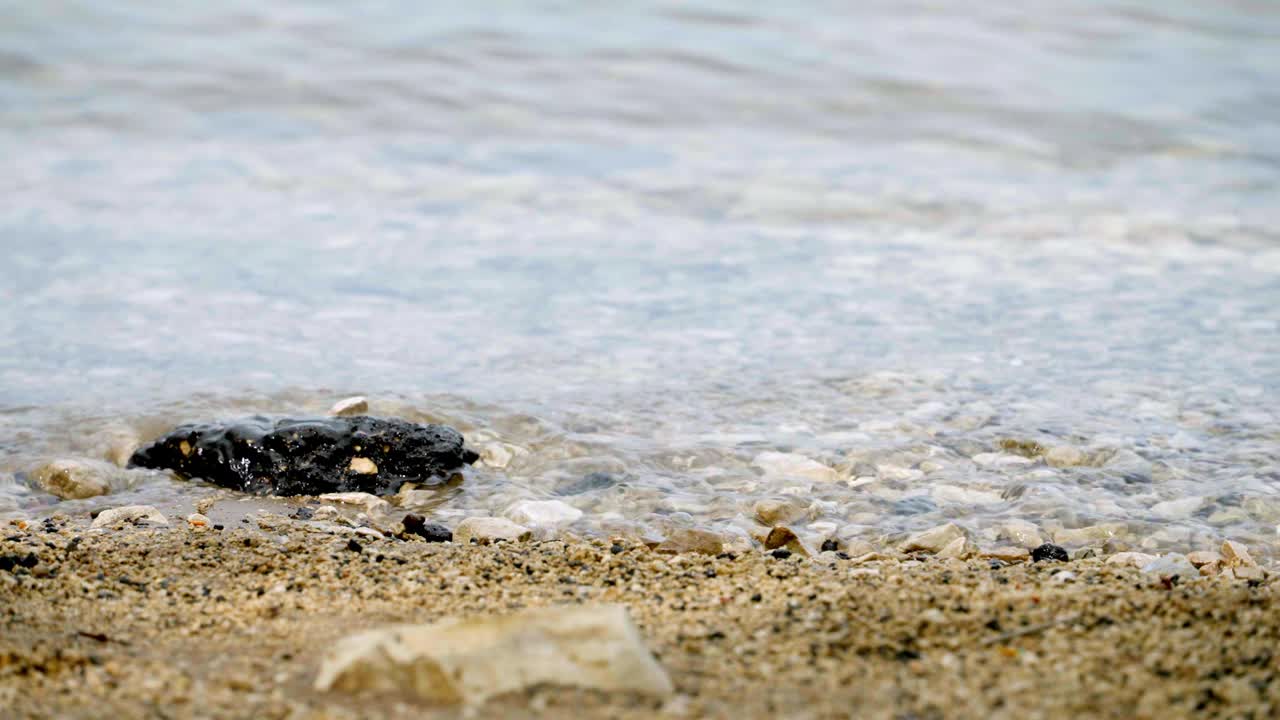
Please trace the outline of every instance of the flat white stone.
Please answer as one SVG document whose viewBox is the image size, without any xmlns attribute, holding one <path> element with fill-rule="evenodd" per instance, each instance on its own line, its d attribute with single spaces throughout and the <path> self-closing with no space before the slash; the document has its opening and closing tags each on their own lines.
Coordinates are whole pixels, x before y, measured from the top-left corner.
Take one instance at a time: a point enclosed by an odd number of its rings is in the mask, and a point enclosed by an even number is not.
<svg viewBox="0 0 1280 720">
<path fill-rule="evenodd" d="M 999 493 L 994 492 L 948 485 L 936 485 L 931 492 L 931 496 L 937 503 L 951 503 L 965 505 L 989 505 L 1002 503 L 1004 500 Z"/>
<path fill-rule="evenodd" d="M 314 685 L 318 691 L 410 692 L 425 701 L 479 705 L 490 697 L 543 684 L 638 692 L 664 698 L 674 693 L 670 678 L 648 649 L 623 605 L 540 607 L 500 617 L 449 618 L 430 624 L 393 626 L 361 633 L 340 641 L 323 660 Z"/>
<path fill-rule="evenodd" d="M 1121 552 L 1108 557 L 1105 561 L 1106 564 L 1119 565 L 1127 565 L 1142 568 L 1158 558 L 1154 555 L 1137 552 Z"/>
<path fill-rule="evenodd" d="M 519 502 L 510 507 L 505 513 L 508 518 L 517 523 L 530 527 L 551 527 L 570 524 L 580 519 L 584 515 L 582 511 L 564 502 L 556 500 L 536 501 L 529 500 Z"/>
<path fill-rule="evenodd" d="M 907 538 L 902 547 L 903 552 L 923 551 L 931 553 L 937 553 L 957 539 L 967 536 L 964 529 L 953 523 L 946 524 L 915 533 Z"/>
<path fill-rule="evenodd" d="M 344 493 L 327 493 L 319 496 L 318 499 L 325 502 L 348 504 L 362 507 L 369 513 L 373 515 L 380 515 L 390 512 L 391 506 L 389 502 L 382 498 L 365 492 L 346 492 Z"/>
<path fill-rule="evenodd" d="M 526 540 L 531 537 L 530 529 L 504 518 L 488 517 L 469 517 L 459 523 L 454 530 L 454 543 L 467 544 L 473 539 L 482 544 L 486 544 L 497 541 L 517 542 Z"/>
<path fill-rule="evenodd" d="M 168 519 L 154 507 L 146 505 L 132 505 L 104 510 L 94 519 L 91 525 L 92 528 L 110 528 L 128 524 L 147 524 L 163 526 L 169 526 Z"/>
<path fill-rule="evenodd" d="M 1202 507 L 1205 498 L 1192 496 L 1158 503 L 1150 507 L 1150 512 L 1155 516 L 1165 520 L 1178 520 L 1190 518 L 1195 511 Z"/>
<path fill-rule="evenodd" d="M 981 453 L 972 457 L 971 460 L 980 467 L 989 468 L 1001 468 L 1021 466 L 1032 464 L 1033 460 L 1017 455 L 998 453 Z"/>
<path fill-rule="evenodd" d="M 833 468 L 799 454 L 767 451 L 759 454 L 754 458 L 752 464 L 769 476 L 789 478 L 799 478 L 825 482 L 831 482 L 838 479 L 838 474 Z"/>
</svg>

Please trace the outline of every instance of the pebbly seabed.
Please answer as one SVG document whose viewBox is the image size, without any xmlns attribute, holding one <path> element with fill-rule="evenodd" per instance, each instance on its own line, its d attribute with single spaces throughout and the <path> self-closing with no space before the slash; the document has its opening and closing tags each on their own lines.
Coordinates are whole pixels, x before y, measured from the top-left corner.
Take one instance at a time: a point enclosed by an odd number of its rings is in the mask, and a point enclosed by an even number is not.
<svg viewBox="0 0 1280 720">
<path fill-rule="evenodd" d="M 186 426 L 174 432 L 173 413 L 135 419 L 61 418 L 70 430 L 30 435 L 20 453 L 0 459 L 0 518 L 38 520 L 58 513 L 77 517 L 124 505 L 151 505 L 181 518 L 198 502 L 233 497 L 247 519 L 259 511 L 287 515 L 324 493 L 365 490 L 384 495 L 384 505 L 451 528 L 471 516 L 499 517 L 544 533 L 566 530 L 586 536 L 620 535 L 657 541 L 679 531 L 711 531 L 727 538 L 738 548 L 766 548 L 769 530 L 782 523 L 807 547 L 820 548 L 828 541 L 898 547 L 920 532 L 952 523 L 979 548 L 1034 547 L 1048 541 L 1074 552 L 1184 553 L 1217 549 L 1225 539 L 1243 542 L 1265 566 L 1275 562 L 1280 534 L 1280 500 L 1268 488 L 1265 472 L 1242 477 L 1246 485 L 1208 485 L 1189 472 L 1204 460 L 1196 454 L 1034 432 L 1011 432 L 985 415 L 910 411 L 897 422 L 795 438 L 795 444 L 763 443 L 756 435 L 673 435 L 675 417 L 655 426 L 617 425 L 578 417 L 543 419 L 442 395 L 425 402 L 390 396 L 347 398 L 306 393 L 253 399 L 253 408 L 283 417 L 332 417 L 300 425 L 316 443 L 288 440 L 294 421 L 260 418 L 245 425 Z M 251 399 L 211 399 L 179 405 L 178 418 L 242 416 Z M 402 459 L 400 441 L 353 450 L 375 425 L 411 440 Z M 859 383 L 859 392 L 874 391 L 890 409 L 895 401 L 881 381 Z M 138 465 L 166 465 L 185 477 L 209 474 L 226 488 Z M 351 406 L 387 419 L 381 420 L 349 416 Z"/>
</svg>

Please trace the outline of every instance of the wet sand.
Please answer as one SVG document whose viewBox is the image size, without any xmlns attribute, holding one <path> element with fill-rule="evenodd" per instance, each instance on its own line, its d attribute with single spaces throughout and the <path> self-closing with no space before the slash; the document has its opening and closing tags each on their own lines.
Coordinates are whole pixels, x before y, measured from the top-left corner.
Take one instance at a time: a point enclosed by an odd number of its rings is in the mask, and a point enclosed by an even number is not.
<svg viewBox="0 0 1280 720">
<path fill-rule="evenodd" d="M 88 530 L 84 518 L 3 528 L 0 552 L 13 566 L 0 572 L 0 714 L 7 718 L 72 717 L 573 717 L 894 718 L 993 717 L 1275 717 L 1280 711 L 1280 579 L 1273 573 L 1253 582 L 1224 577 L 1174 583 L 1094 559 L 993 568 L 987 560 L 891 559 L 859 563 L 826 552 L 816 560 L 751 552 L 731 556 L 661 555 L 638 543 L 578 540 L 476 546 L 339 536 L 309 531 L 300 521 L 265 532 L 245 525 L 224 530 L 160 529 Z M 424 705 L 409 698 L 317 693 L 311 688 L 321 655 L 335 640 L 361 629 L 402 622 L 427 622 L 446 615 L 500 613 L 514 608 L 592 602 L 625 602 L 678 690 L 669 700 L 546 687 L 500 697 L 477 710 Z"/>
</svg>

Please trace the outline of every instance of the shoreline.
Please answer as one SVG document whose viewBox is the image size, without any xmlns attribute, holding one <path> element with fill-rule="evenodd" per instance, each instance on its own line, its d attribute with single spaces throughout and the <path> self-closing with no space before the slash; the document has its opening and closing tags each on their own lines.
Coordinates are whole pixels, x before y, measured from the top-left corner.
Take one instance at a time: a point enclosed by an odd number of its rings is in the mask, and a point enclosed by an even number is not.
<svg viewBox="0 0 1280 720">
<path fill-rule="evenodd" d="M 1094 558 L 1000 566 L 982 557 L 966 560 L 889 553 L 860 561 L 825 552 L 812 559 L 753 551 L 713 555 L 656 553 L 639 542 L 573 539 L 472 545 L 319 534 L 294 521 L 273 528 L 89 530 L 75 523 L 55 520 L 4 529 L 0 555 L 17 559 L 0 580 L 0 706 L 8 717 L 462 717 L 480 713 L 505 717 L 1002 717 L 1051 716 L 1151 717 L 1202 714 L 1265 717 L 1280 711 L 1280 619 L 1274 611 L 1280 578 L 1263 570 L 1255 580 L 1238 580 L 1229 573 L 1182 582 Z M 496 615 L 527 607 L 606 602 L 624 603 L 677 690 L 668 700 L 549 686 L 508 694 L 472 710 L 371 693 L 319 693 L 312 688 L 321 653 L 343 636 L 387 624 L 429 622 L 448 616 Z"/>
</svg>

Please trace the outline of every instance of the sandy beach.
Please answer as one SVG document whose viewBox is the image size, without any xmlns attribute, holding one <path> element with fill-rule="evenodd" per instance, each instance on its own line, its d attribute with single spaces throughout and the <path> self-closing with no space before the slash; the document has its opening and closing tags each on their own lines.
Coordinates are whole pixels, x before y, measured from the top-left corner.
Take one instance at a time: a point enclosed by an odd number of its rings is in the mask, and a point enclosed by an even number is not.
<svg viewBox="0 0 1280 720">
<path fill-rule="evenodd" d="M 755 551 L 717 556 L 657 553 L 639 542 L 584 539 L 470 545 L 326 534 L 298 520 L 263 528 L 194 529 L 179 521 L 173 529 L 90 530 L 84 517 L 6 527 L 0 549 L 0 704 L 7 718 L 138 717 L 589 717 L 880 718 L 1007 717 L 1273 717 L 1280 708 L 1280 614 L 1275 611 L 1280 583 L 1273 572 L 1248 581 L 1230 575 L 1177 581 L 1096 559 L 1002 565 L 989 559 L 949 560 L 890 552 L 863 562 L 829 552 L 808 558 Z M 317 692 L 313 687 L 320 656 L 337 640 L 361 629 L 454 616 L 496 615 L 534 606 L 624 603 L 676 688 L 667 699 L 548 686 L 505 695 L 479 707 L 440 706 L 382 693 Z"/>
</svg>

